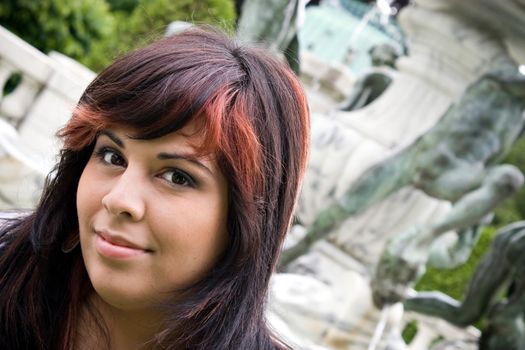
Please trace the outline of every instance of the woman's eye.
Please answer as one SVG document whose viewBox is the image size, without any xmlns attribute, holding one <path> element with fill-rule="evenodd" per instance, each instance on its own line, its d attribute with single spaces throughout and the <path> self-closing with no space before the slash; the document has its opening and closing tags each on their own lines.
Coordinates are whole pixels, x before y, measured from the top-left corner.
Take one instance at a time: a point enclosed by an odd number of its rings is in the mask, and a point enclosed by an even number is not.
<svg viewBox="0 0 525 350">
<path fill-rule="evenodd" d="M 101 150 L 97 152 L 98 157 L 105 163 L 110 165 L 121 166 L 126 166 L 125 161 L 122 156 L 121 156 L 115 151 L 108 149 L 101 149 Z"/>
<path fill-rule="evenodd" d="M 193 180 L 189 175 L 182 171 L 180 170 L 174 169 L 172 170 L 168 170 L 161 174 L 161 177 L 165 180 L 173 184 L 181 186 L 187 186 L 194 187 L 195 185 L 194 181 Z"/>
</svg>

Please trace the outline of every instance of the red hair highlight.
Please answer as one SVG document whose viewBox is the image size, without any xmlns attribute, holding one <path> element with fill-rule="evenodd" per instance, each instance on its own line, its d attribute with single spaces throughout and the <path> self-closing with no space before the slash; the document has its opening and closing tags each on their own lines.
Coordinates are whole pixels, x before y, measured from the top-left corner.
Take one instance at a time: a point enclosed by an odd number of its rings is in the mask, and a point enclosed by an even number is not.
<svg viewBox="0 0 525 350">
<path fill-rule="evenodd" d="M 245 110 L 246 101 L 238 101 L 244 97 L 239 95 L 234 96 L 232 91 L 223 90 L 218 92 L 217 99 L 212 99 L 204 107 L 206 116 L 204 129 L 211 131 L 207 136 L 209 144 L 204 146 L 208 149 L 216 149 L 219 154 L 226 158 L 226 162 L 231 166 L 238 179 L 243 185 L 241 189 L 245 190 L 247 195 L 255 193 L 258 189 L 256 183 L 260 183 L 261 175 L 261 149 L 259 140 L 248 117 L 248 111 Z M 231 109 L 227 107 L 232 104 L 234 97 L 238 98 Z"/>
<path fill-rule="evenodd" d="M 70 119 L 66 125 L 57 133 L 58 137 L 62 138 L 64 143 L 64 149 L 76 151 L 80 150 L 84 148 L 94 141 L 99 132 L 107 128 L 108 126 L 108 121 L 103 112 L 93 110 L 93 109 L 83 105 L 78 105 L 74 110 Z"/>
</svg>

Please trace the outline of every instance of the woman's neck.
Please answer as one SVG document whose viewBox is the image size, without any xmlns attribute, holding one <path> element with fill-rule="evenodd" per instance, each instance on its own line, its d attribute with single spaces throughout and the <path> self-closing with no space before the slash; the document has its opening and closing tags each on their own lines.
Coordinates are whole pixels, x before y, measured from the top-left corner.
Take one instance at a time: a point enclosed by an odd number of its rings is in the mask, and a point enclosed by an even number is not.
<svg viewBox="0 0 525 350">
<path fill-rule="evenodd" d="M 93 294 L 88 307 L 94 307 L 97 315 L 103 322 L 102 329 L 100 326 L 100 321 L 90 322 L 85 322 L 86 317 L 82 317 L 81 322 L 79 322 L 79 338 L 77 342 L 80 348 L 90 349 L 97 348 L 104 348 L 104 344 L 109 340 L 110 350 L 145 350 L 156 349 L 153 341 L 154 335 L 158 332 L 161 318 L 157 313 L 149 312 L 145 312 L 141 310 L 122 310 L 109 305 L 94 293 Z M 107 333 L 107 337 L 102 336 L 98 333 L 104 328 Z M 87 314 L 94 314 L 87 312 Z"/>
</svg>

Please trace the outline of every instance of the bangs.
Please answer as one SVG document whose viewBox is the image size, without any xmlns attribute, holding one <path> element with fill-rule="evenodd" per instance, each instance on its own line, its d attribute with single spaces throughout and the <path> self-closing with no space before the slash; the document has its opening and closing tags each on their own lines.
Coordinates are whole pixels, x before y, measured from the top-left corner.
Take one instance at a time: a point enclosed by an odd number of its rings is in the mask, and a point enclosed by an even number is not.
<svg viewBox="0 0 525 350">
<path fill-rule="evenodd" d="M 228 158 L 227 154 L 235 154 L 240 158 L 251 160 L 249 167 L 258 168 L 256 162 L 259 144 L 242 103 L 238 104 L 234 103 L 240 94 L 232 89 L 219 89 L 214 95 L 205 100 L 187 103 L 182 103 L 187 97 L 178 99 L 179 103 L 171 107 L 159 109 L 158 105 L 152 104 L 144 104 L 138 110 L 134 99 L 108 110 L 97 109 L 87 104 L 80 103 L 74 110 L 71 118 L 65 126 L 58 132 L 58 136 L 63 140 L 65 149 L 78 151 L 92 144 L 101 131 L 117 127 L 125 127 L 134 130 L 133 138 L 147 140 L 158 138 L 181 129 L 191 122 L 195 125 L 193 134 L 185 136 L 199 136 L 203 143 L 194 146 L 197 154 L 202 155 L 213 153 L 220 153 Z"/>
<path fill-rule="evenodd" d="M 204 60 L 169 46 L 169 55 L 158 51 L 166 50 L 166 44 L 156 49 L 157 43 L 131 54 L 117 61 L 100 74 L 86 90 L 68 123 L 58 134 L 63 140 L 65 149 L 78 151 L 92 144 L 102 130 L 122 126 L 135 130 L 133 137 L 145 140 L 158 138 L 181 129 L 192 121 L 195 126 L 195 131 L 202 143 L 194 146 L 198 156 L 214 154 L 225 161 L 228 168 L 222 171 L 232 171 L 248 193 L 253 193 L 260 178 L 261 158 L 259 141 L 251 121 L 250 99 L 243 87 L 246 74 L 233 56 L 227 59 L 210 59 L 210 57 L 220 57 L 225 55 L 201 55 L 208 58 Z"/>
<path fill-rule="evenodd" d="M 197 113 L 191 113 L 192 111 L 176 109 L 159 116 L 149 114 L 143 107 L 140 113 L 132 109 L 122 117 L 114 114 L 110 111 L 95 109 L 91 106 L 80 103 L 74 110 L 71 118 L 65 126 L 58 132 L 58 136 L 63 139 L 65 150 L 79 151 L 93 144 L 101 131 L 120 127 L 132 130 L 130 137 L 139 140 L 152 140 L 178 131 L 191 122 L 195 123 L 191 133 L 183 135 L 189 137 L 198 136 L 202 143 L 194 145 L 198 156 L 216 152 L 219 146 L 220 134 L 220 126 L 213 120 L 209 120 L 207 112 L 201 110 Z M 119 109 L 123 109 L 121 105 Z"/>
<path fill-rule="evenodd" d="M 247 78 L 246 72 L 232 53 L 229 40 L 222 35 L 188 30 L 184 34 L 165 38 L 119 59 L 99 74 L 85 91 L 70 121 L 58 134 L 64 139 L 65 148 L 75 150 L 81 149 L 92 143 L 101 130 L 117 126 L 126 126 L 136 131 L 135 137 L 142 139 L 155 139 L 181 129 L 191 121 L 197 126 L 196 131 L 204 142 L 195 149 L 199 153 L 220 153 L 233 162 L 234 154 L 238 158 L 233 163 L 246 162 L 250 164 L 234 166 L 237 170 L 251 168 L 258 172 L 258 140 L 247 115 L 247 108 L 239 108 L 235 102 Z"/>
</svg>

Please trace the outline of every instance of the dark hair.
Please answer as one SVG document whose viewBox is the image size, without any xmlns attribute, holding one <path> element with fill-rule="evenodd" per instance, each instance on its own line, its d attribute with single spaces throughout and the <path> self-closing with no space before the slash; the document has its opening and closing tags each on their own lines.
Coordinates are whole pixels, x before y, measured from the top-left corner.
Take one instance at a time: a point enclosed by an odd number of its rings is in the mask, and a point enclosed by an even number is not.
<svg viewBox="0 0 525 350">
<path fill-rule="evenodd" d="M 153 139 L 180 129 L 190 121 L 196 121 L 206 140 L 199 152 L 213 152 L 228 182 L 229 192 L 228 223 L 229 245 L 221 259 L 205 278 L 184 291 L 182 301 L 163 306 L 167 316 L 165 330 L 158 334 L 156 341 L 165 349 L 272 349 L 284 347 L 272 335 L 265 324 L 264 309 L 270 276 L 275 267 L 284 238 L 290 223 L 307 157 L 309 125 L 307 104 L 298 80 L 286 66 L 261 49 L 239 45 L 212 29 L 193 28 L 171 37 L 165 38 L 121 58 L 103 71 L 87 88 L 69 122 L 59 133 L 65 142 L 60 160 L 45 187 L 40 203 L 34 213 L 9 223 L 0 237 L 0 341 L 3 349 L 72 349 L 80 305 L 92 289 L 79 250 L 64 255 L 60 246 L 72 235 L 77 235 L 76 191 L 80 176 L 92 152 L 97 134 L 103 129 L 113 125 L 129 125 L 140 139 Z"/>
</svg>

